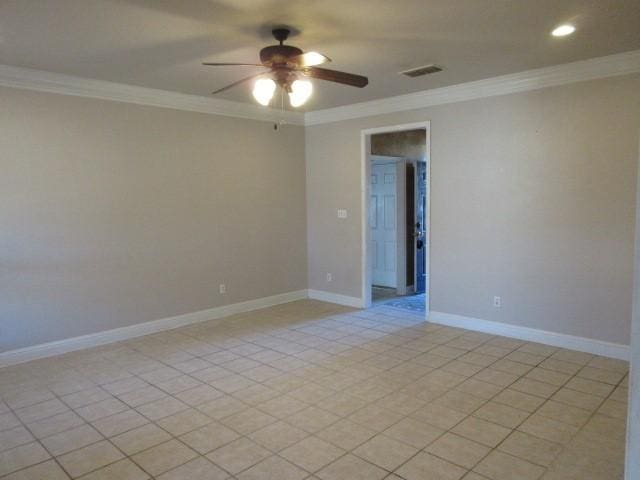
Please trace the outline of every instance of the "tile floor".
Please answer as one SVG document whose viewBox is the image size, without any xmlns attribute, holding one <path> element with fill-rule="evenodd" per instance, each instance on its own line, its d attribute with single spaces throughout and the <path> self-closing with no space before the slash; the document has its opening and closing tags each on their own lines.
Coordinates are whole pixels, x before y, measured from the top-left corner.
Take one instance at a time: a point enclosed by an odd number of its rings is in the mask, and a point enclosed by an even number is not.
<svg viewBox="0 0 640 480">
<path fill-rule="evenodd" d="M 0 370 L 0 479 L 5 480 L 140 480 L 152 478 L 160 480 L 276 480 L 374 480 L 378 479 L 433 480 L 569 480 L 622 479 L 628 370 L 626 363 L 578 352 L 430 324 L 411 312 L 380 306 L 360 312 L 317 301 L 301 301 Z"/>
</svg>

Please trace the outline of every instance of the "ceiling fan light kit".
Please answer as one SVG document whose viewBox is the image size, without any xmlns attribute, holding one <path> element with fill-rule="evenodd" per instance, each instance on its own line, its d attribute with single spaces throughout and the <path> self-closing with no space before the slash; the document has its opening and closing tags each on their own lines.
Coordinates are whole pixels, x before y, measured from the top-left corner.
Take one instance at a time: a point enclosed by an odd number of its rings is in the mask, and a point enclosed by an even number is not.
<svg viewBox="0 0 640 480">
<path fill-rule="evenodd" d="M 318 67 L 316 66 L 331 61 L 327 56 L 317 52 L 305 52 L 297 47 L 283 44 L 290 34 L 289 30 L 285 28 L 276 28 L 271 32 L 279 44 L 265 47 L 260 52 L 260 63 L 203 63 L 207 66 L 255 66 L 269 68 L 268 72 L 260 73 L 242 79 L 227 86 L 213 92 L 214 95 L 241 84 L 255 79 L 253 94 L 256 101 L 262 105 L 268 106 L 273 98 L 278 87 L 289 95 L 289 104 L 295 108 L 304 105 L 313 92 L 313 85 L 306 77 L 313 78 L 362 88 L 368 84 L 368 79 L 362 76 Z"/>
</svg>

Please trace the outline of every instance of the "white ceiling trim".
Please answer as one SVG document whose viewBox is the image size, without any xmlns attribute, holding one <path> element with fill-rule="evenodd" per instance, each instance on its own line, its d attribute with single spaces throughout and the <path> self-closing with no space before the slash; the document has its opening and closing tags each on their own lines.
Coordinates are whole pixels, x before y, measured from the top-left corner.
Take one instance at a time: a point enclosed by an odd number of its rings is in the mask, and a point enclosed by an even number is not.
<svg viewBox="0 0 640 480">
<path fill-rule="evenodd" d="M 195 112 L 271 122 L 282 119 L 286 123 L 304 125 L 304 114 L 300 112 L 282 111 L 250 104 L 150 88 L 92 79 L 6 65 L 0 65 L 0 86 L 108 100 Z"/>
<path fill-rule="evenodd" d="M 321 110 L 312 111 L 305 114 L 305 125 L 313 125 L 417 109 L 431 106 L 533 90 L 577 82 L 640 72 L 640 50 L 634 51 L 549 67 L 542 68 L 471 82 L 354 104 Z"/>
<path fill-rule="evenodd" d="M 390 113 L 412 110 L 431 106 L 533 90 L 576 82 L 640 72 L 640 50 L 634 51 L 496 77 L 472 82 L 327 109 L 308 112 L 282 111 L 251 104 L 163 90 L 73 76 L 0 64 L 0 86 L 108 100 L 225 116 L 272 122 L 278 120 L 297 125 L 314 125 Z"/>
</svg>

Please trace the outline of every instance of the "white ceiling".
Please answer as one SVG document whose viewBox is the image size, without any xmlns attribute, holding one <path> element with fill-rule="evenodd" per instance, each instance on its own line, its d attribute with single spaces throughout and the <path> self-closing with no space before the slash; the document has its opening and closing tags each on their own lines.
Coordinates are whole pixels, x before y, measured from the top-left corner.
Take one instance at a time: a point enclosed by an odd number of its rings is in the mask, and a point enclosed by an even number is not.
<svg viewBox="0 0 640 480">
<path fill-rule="evenodd" d="M 273 42 L 269 32 L 273 25 L 288 24 L 300 32 L 288 42 L 307 50 L 317 50 L 332 58 L 331 68 L 369 76 L 370 86 L 360 89 L 314 80 L 315 93 L 305 109 L 314 110 L 376 99 L 621 52 L 640 49 L 640 0 L 217 0 L 0 0 L 0 64 L 4 64 L 200 95 L 204 94 L 260 70 L 252 67 L 203 67 L 202 61 L 256 62 L 260 48 Z M 443 72 L 413 79 L 401 76 L 396 72 L 434 62 L 444 68 Z M 223 94 L 219 98 L 254 103 L 248 84 Z M 579 30 L 568 38 L 553 38 L 548 34 L 555 25 L 571 21 Z"/>
</svg>

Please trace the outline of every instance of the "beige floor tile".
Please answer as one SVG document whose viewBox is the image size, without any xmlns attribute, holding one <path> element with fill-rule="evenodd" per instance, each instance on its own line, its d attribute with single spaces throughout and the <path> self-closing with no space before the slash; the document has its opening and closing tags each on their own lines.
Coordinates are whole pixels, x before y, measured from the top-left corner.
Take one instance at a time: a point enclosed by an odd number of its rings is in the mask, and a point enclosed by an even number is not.
<svg viewBox="0 0 640 480">
<path fill-rule="evenodd" d="M 446 430 L 450 429 L 463 420 L 467 415 L 461 412 L 446 407 L 430 404 L 429 404 L 413 413 L 411 417 L 419 420 L 439 428 Z"/>
<path fill-rule="evenodd" d="M 376 401 L 376 405 L 396 413 L 403 415 L 409 415 L 425 405 L 427 402 L 415 396 L 400 392 L 394 392 Z"/>
<path fill-rule="evenodd" d="M 152 475 L 157 476 L 182 464 L 196 457 L 197 453 L 189 448 L 184 444 L 174 439 L 151 448 L 135 455 L 130 458 L 146 471 Z"/>
<path fill-rule="evenodd" d="M 346 450 L 351 450 L 355 448 L 373 437 L 377 432 L 364 426 L 359 425 L 346 419 L 343 419 L 321 431 L 316 433 L 316 436 Z"/>
<path fill-rule="evenodd" d="M 545 468 L 498 451 L 493 451 L 473 469 L 475 471 L 493 480 L 511 480 L 515 479 L 522 480 L 538 480 L 545 472 Z"/>
<path fill-rule="evenodd" d="M 75 413 L 70 411 L 32 423 L 26 425 L 28 428 L 36 438 L 43 438 L 81 425 L 85 423 L 83 419 Z"/>
<path fill-rule="evenodd" d="M 511 429 L 515 428 L 519 425 L 529 416 L 529 412 L 517 409 L 504 404 L 492 401 L 485 404 L 474 412 L 474 416 Z"/>
<path fill-rule="evenodd" d="M 560 387 L 544 382 L 542 382 L 523 377 L 511 385 L 510 388 L 511 389 L 532 395 L 544 398 L 550 398 Z"/>
<path fill-rule="evenodd" d="M 251 370 L 247 372 L 243 372 L 243 375 L 236 374 L 207 382 L 213 387 L 225 393 L 230 394 L 249 387 L 256 384 L 256 382 L 246 377 L 252 372 Z"/>
<path fill-rule="evenodd" d="M 578 377 L 573 377 L 566 385 L 567 388 L 592 395 L 606 397 L 614 390 L 614 386 L 610 384 Z"/>
<path fill-rule="evenodd" d="M 183 442 L 201 454 L 205 454 L 213 450 L 231 442 L 237 439 L 240 436 L 234 431 L 221 424 L 215 422 L 190 432 L 180 437 Z"/>
<path fill-rule="evenodd" d="M 548 358 L 539 365 L 541 367 L 547 369 L 569 374 L 574 376 L 582 367 L 582 365 L 570 362 L 563 361 L 552 358 Z"/>
<path fill-rule="evenodd" d="M 136 410 L 144 416 L 153 421 L 155 421 L 189 408 L 186 404 L 172 397 L 168 397 L 148 403 L 147 403 L 136 408 Z"/>
<path fill-rule="evenodd" d="M 511 431 L 511 430 L 496 424 L 471 416 L 466 419 L 450 430 L 452 432 L 469 439 L 490 447 L 496 447 Z"/>
<path fill-rule="evenodd" d="M 560 422 L 538 414 L 534 414 L 519 426 L 518 430 L 552 442 L 563 444 L 567 443 L 577 432 L 578 428 L 568 424 Z"/>
<path fill-rule="evenodd" d="M 5 477 L 3 477 L 3 480 L 69 480 L 70 477 L 66 474 L 54 460 L 49 460 L 16 472 Z"/>
<path fill-rule="evenodd" d="M 526 412 L 532 413 L 540 407 L 546 400 L 546 399 L 510 389 L 505 389 L 493 398 L 492 401 L 513 407 Z"/>
<path fill-rule="evenodd" d="M 451 463 L 428 453 L 421 452 L 398 469 L 396 473 L 406 480 L 459 480 L 467 473 L 466 469 Z"/>
<path fill-rule="evenodd" d="M 383 432 L 386 436 L 390 437 L 417 448 L 421 449 L 428 445 L 445 432 L 445 430 L 438 428 L 413 418 L 405 418 L 388 429 Z"/>
<path fill-rule="evenodd" d="M 486 403 L 486 399 L 467 393 L 457 390 L 451 390 L 432 402 L 432 405 L 440 406 L 456 410 L 468 414 L 470 414 Z"/>
<path fill-rule="evenodd" d="M 446 433 L 428 446 L 425 451 L 467 469 L 471 469 L 483 458 L 490 452 L 490 448 L 478 443 L 460 436 L 450 433 Z"/>
<path fill-rule="evenodd" d="M 146 387 L 131 391 L 126 392 L 118 395 L 118 398 L 129 406 L 134 408 L 148 403 L 168 397 L 168 394 L 155 386 L 149 385 Z"/>
<path fill-rule="evenodd" d="M 212 422 L 211 418 L 197 410 L 193 409 L 188 409 L 161 419 L 157 421 L 158 425 L 173 435 L 178 436 L 189 432 Z"/>
<path fill-rule="evenodd" d="M 270 415 L 281 419 L 300 411 L 308 407 L 308 404 L 288 395 L 282 395 L 257 405 L 257 408 Z"/>
<path fill-rule="evenodd" d="M 455 361 L 450 362 L 442 367 L 442 370 L 451 373 L 467 377 L 471 377 L 486 367 L 479 365 L 458 360 L 453 360 Z"/>
<path fill-rule="evenodd" d="M 102 418 L 92 423 L 93 426 L 103 435 L 107 437 L 111 437 L 146 424 L 150 421 L 134 410 L 126 410 L 111 416 Z"/>
<path fill-rule="evenodd" d="M 238 475 L 238 480 L 267 480 L 271 479 L 288 480 L 301 480 L 308 477 L 308 473 L 300 468 L 281 458 L 276 456 L 271 456 Z"/>
<path fill-rule="evenodd" d="M 246 438 L 240 438 L 208 454 L 207 458 L 220 467 L 234 475 L 249 468 L 268 457 L 271 456 L 271 452 L 258 444 Z"/>
<path fill-rule="evenodd" d="M 197 406 L 216 399 L 224 395 L 223 393 L 208 385 L 200 385 L 200 386 L 179 392 L 174 396 L 179 400 L 190 406 Z"/>
<path fill-rule="evenodd" d="M 165 442 L 171 439 L 171 435 L 164 430 L 153 424 L 148 424 L 115 436 L 110 439 L 118 448 L 129 456 Z"/>
<path fill-rule="evenodd" d="M 546 369 L 538 367 L 539 368 L 535 368 L 526 374 L 525 378 L 547 383 L 560 387 L 566 384 L 570 380 L 572 376 L 569 374 L 564 373 Z"/>
<path fill-rule="evenodd" d="M 50 417 L 68 411 L 69 409 L 66 405 L 59 400 L 54 398 L 44 402 L 24 407 L 14 411 L 17 417 L 24 423 L 32 423 L 42 419 Z"/>
<path fill-rule="evenodd" d="M 108 392 L 112 395 L 119 395 L 131 391 L 137 390 L 148 386 L 149 384 L 140 378 L 134 377 L 130 377 L 103 385 L 101 388 Z"/>
<path fill-rule="evenodd" d="M 11 409 L 16 410 L 32 405 L 39 404 L 52 399 L 55 397 L 52 392 L 47 389 L 34 387 L 36 388 L 18 388 L 14 391 L 3 393 L 2 397 L 5 402 Z"/>
<path fill-rule="evenodd" d="M 254 408 L 250 408 L 248 409 L 226 418 L 222 419 L 221 423 L 241 434 L 246 435 L 277 421 L 279 420 L 277 418 Z"/>
<path fill-rule="evenodd" d="M 184 464 L 157 477 L 158 480 L 224 480 L 230 477 L 227 473 L 203 457 L 199 457 Z"/>
<path fill-rule="evenodd" d="M 61 400 L 72 409 L 78 408 L 107 399 L 111 396 L 108 392 L 97 386 L 61 397 Z"/>
<path fill-rule="evenodd" d="M 13 448 L 0 453 L 0 476 L 2 476 L 44 461 L 50 458 L 49 454 L 38 442 L 33 442 Z"/>
<path fill-rule="evenodd" d="M 569 362 L 582 365 L 586 365 L 596 357 L 591 354 L 582 352 L 564 349 L 560 349 L 552 355 L 551 358 L 566 362 Z"/>
<path fill-rule="evenodd" d="M 286 417 L 285 421 L 290 424 L 311 433 L 315 433 L 340 420 L 340 417 L 328 411 L 313 406 L 296 413 L 296 414 Z"/>
<path fill-rule="evenodd" d="M 31 442 L 35 439 L 25 427 L 21 426 L 16 427 L 11 429 L 0 431 L 0 452 Z"/>
<path fill-rule="evenodd" d="M 74 411 L 88 422 L 93 422 L 101 418 L 113 415 L 128 409 L 128 406 L 116 398 L 110 398 L 77 409 Z"/>
<path fill-rule="evenodd" d="M 251 406 L 256 406 L 281 395 L 281 392 L 261 384 L 256 384 L 244 389 L 234 392 L 233 397 Z"/>
<path fill-rule="evenodd" d="M 367 442 L 355 449 L 352 453 L 367 461 L 387 470 L 392 471 L 398 467 L 416 454 L 419 450 L 409 445 L 384 435 L 377 435 Z"/>
<path fill-rule="evenodd" d="M 549 346 L 426 323 L 414 315 L 384 306 L 362 311 L 308 300 L 251 312 L 12 367 L 0 376 L 3 397 L 0 403 L 0 472 L 19 467 L 2 480 L 69 480 L 34 439 L 42 442 L 84 480 L 143 480 L 150 476 L 101 436 L 107 437 L 154 470 L 161 479 L 227 480 L 228 475 L 248 479 L 304 475 L 305 480 L 368 479 L 453 479 L 478 480 L 527 479 L 549 468 L 543 480 L 612 480 L 623 475 L 629 363 Z"/>
<path fill-rule="evenodd" d="M 512 374 L 515 375 L 520 376 L 524 375 L 534 368 L 533 366 L 505 359 L 500 359 L 491 365 L 490 369 Z"/>
<path fill-rule="evenodd" d="M 371 429 L 381 432 L 402 419 L 402 415 L 372 404 L 362 408 L 351 415 L 347 418 L 352 422 L 357 423 Z"/>
<path fill-rule="evenodd" d="M 151 477 L 141 469 L 134 463 L 130 459 L 126 458 L 117 462 L 88 474 L 81 477 L 81 480 L 146 480 Z"/>
<path fill-rule="evenodd" d="M 317 406 L 333 413 L 339 416 L 346 416 L 362 408 L 367 405 L 366 401 L 362 399 L 348 395 L 341 392 L 335 394 L 328 397 L 317 403 Z"/>
<path fill-rule="evenodd" d="M 90 425 L 87 424 L 47 437 L 41 440 L 43 445 L 53 456 L 57 456 L 97 442 L 103 440 L 103 436 Z"/>
<path fill-rule="evenodd" d="M 550 466 L 553 461 L 562 450 L 562 445 L 518 431 L 514 431 L 498 446 L 498 450 L 502 451 L 511 455 L 528 461 L 532 463 L 546 467 Z"/>
<path fill-rule="evenodd" d="M 309 436 L 309 433 L 282 421 L 278 421 L 261 429 L 249 434 L 249 438 L 266 448 L 274 452 L 278 452 L 300 441 Z"/>
<path fill-rule="evenodd" d="M 567 388 L 563 388 L 550 398 L 553 400 L 587 410 L 594 411 L 603 403 L 604 399 L 599 396 L 592 395 Z"/>
<path fill-rule="evenodd" d="M 203 383 L 189 376 L 185 375 L 182 375 L 165 381 L 157 383 L 156 385 L 159 389 L 172 395 L 174 395 L 183 391 L 203 385 Z"/>
<path fill-rule="evenodd" d="M 622 380 L 626 373 L 626 371 L 615 371 L 592 367 L 590 366 L 585 366 L 577 373 L 577 377 L 591 380 L 613 385 L 617 385 Z"/>
<path fill-rule="evenodd" d="M 217 420 L 236 414 L 249 408 L 249 406 L 241 401 L 229 395 L 225 395 L 214 400 L 206 402 L 197 406 L 197 409 L 201 411 L 210 417 Z"/>
<path fill-rule="evenodd" d="M 520 377 L 515 374 L 494 369 L 490 368 L 481 371 L 472 378 L 502 387 L 506 387 L 518 380 Z"/>
<path fill-rule="evenodd" d="M 627 419 L 627 403 L 614 400 L 609 397 L 602 405 L 598 410 L 598 413 L 621 419 Z"/>
<path fill-rule="evenodd" d="M 558 349 L 557 347 L 536 343 L 530 342 L 518 348 L 518 350 L 524 352 L 547 357 L 555 353 Z"/>
<path fill-rule="evenodd" d="M 315 472 L 332 462 L 345 453 L 344 450 L 316 437 L 310 436 L 300 441 L 280 452 L 280 456 L 295 464 L 301 468 L 309 472 Z"/>
<path fill-rule="evenodd" d="M 350 454 L 347 454 L 324 468 L 315 475 L 323 480 L 380 480 L 386 477 L 388 472 L 360 458 Z"/>
<path fill-rule="evenodd" d="M 550 400 L 540 407 L 536 413 L 546 417 L 554 419 L 558 421 L 579 427 L 585 424 L 591 415 L 590 411 L 571 406 L 569 405 L 551 400 Z"/>
<path fill-rule="evenodd" d="M 73 479 L 103 467 L 123 458 L 123 454 L 107 441 L 103 441 L 85 447 L 66 454 L 59 457 L 57 459 L 65 470 L 70 474 Z"/>
<path fill-rule="evenodd" d="M 446 372 L 440 369 L 433 371 L 422 377 L 421 381 L 426 382 L 430 384 L 442 386 L 448 388 L 452 388 L 458 385 L 467 379 L 467 377 L 460 375 L 452 373 Z"/>
<path fill-rule="evenodd" d="M 0 415 L 0 431 L 2 431 L 20 426 L 21 424 L 20 420 L 11 412 L 6 412 Z"/>
<path fill-rule="evenodd" d="M 487 382 L 482 381 L 475 378 L 471 378 L 458 385 L 455 389 L 456 390 L 471 394 L 477 397 L 487 400 L 491 399 L 504 389 L 503 387 Z"/>
<path fill-rule="evenodd" d="M 546 356 L 529 353 L 518 350 L 511 353 L 505 357 L 508 360 L 521 363 L 532 366 L 537 366 L 546 359 Z"/>
</svg>

